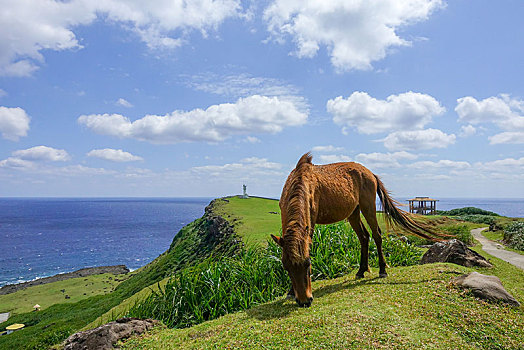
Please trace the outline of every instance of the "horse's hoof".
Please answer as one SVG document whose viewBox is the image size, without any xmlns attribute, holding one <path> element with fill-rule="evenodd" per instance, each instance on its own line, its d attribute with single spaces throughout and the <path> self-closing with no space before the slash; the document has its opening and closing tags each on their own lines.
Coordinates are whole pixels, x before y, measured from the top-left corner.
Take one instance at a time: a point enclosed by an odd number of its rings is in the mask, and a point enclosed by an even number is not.
<svg viewBox="0 0 524 350">
<path fill-rule="evenodd" d="M 387 273 L 383 272 L 385 273 L 380 273 L 379 276 L 379 278 L 384 278 L 388 277 Z"/>
</svg>

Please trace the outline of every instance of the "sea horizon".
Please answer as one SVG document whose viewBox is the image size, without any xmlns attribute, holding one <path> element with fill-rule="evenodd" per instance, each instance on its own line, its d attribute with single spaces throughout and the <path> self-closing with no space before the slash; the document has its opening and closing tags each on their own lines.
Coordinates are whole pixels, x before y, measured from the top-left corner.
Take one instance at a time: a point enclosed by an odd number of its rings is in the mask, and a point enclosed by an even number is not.
<svg viewBox="0 0 524 350">
<path fill-rule="evenodd" d="M 132 270 L 143 267 L 168 249 L 173 239 L 180 229 L 204 214 L 204 209 L 214 197 L 10 197 L 2 197 L 0 201 L 0 236 L 4 250 L 0 258 L 0 286 L 29 281 L 62 273 L 70 272 L 86 267 L 123 264 Z M 524 198 L 447 198 L 441 197 L 437 203 L 437 211 L 472 206 L 510 217 L 524 217 Z M 399 197 L 395 198 L 405 205 L 408 197 Z"/>
</svg>

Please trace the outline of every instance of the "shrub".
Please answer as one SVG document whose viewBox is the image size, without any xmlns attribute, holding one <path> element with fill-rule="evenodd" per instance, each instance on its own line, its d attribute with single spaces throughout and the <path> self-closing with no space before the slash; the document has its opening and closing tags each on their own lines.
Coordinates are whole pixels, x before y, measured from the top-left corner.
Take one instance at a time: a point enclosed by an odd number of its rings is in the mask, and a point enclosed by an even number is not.
<svg viewBox="0 0 524 350">
<path fill-rule="evenodd" d="M 511 247 L 515 249 L 522 250 L 524 251 L 524 222 L 520 221 L 521 222 L 514 222 L 506 226 L 504 230 L 504 241 Z"/>
<path fill-rule="evenodd" d="M 436 212 L 440 215 L 451 216 L 474 215 L 481 215 L 496 216 L 500 216 L 499 214 L 489 211 L 474 207 L 465 207 L 463 208 L 458 208 L 447 211 L 438 211 Z"/>
<path fill-rule="evenodd" d="M 496 219 L 493 216 L 476 214 L 471 214 L 473 215 L 467 215 L 457 216 L 456 219 L 464 221 L 469 221 L 469 222 L 486 224 L 491 225 L 496 223 Z"/>
</svg>

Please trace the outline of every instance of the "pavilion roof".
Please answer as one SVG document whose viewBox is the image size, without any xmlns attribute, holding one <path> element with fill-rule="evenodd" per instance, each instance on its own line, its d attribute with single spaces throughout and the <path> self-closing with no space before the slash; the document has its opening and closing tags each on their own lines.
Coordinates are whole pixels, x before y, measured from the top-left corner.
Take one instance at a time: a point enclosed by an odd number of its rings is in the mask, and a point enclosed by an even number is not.
<svg viewBox="0 0 524 350">
<path fill-rule="evenodd" d="M 430 198 L 430 197 L 417 196 L 417 197 L 410 199 L 406 200 L 409 201 L 438 201 L 440 200 Z"/>
</svg>

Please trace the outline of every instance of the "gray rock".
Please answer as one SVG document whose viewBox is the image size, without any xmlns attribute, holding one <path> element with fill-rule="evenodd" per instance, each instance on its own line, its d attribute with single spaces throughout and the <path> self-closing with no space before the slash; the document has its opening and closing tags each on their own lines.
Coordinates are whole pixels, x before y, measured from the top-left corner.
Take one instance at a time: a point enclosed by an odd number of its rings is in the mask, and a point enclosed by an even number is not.
<svg viewBox="0 0 524 350">
<path fill-rule="evenodd" d="M 506 291 L 498 277 L 489 275 L 484 275 L 477 272 L 472 272 L 472 273 L 455 278 L 452 283 L 462 288 L 469 289 L 476 297 L 497 302 L 503 302 L 513 306 L 520 306 L 520 303 L 510 294 Z"/>
<path fill-rule="evenodd" d="M 469 267 L 479 266 L 482 267 L 493 267 L 486 259 L 476 252 L 470 249 L 462 242 L 456 239 L 453 239 L 448 241 L 437 242 L 431 246 L 427 252 L 423 256 L 421 260 L 421 264 L 441 262 L 447 262 Z"/>
<path fill-rule="evenodd" d="M 126 339 L 133 335 L 141 334 L 159 324 L 159 321 L 149 319 L 143 320 L 132 318 L 122 318 L 115 321 L 90 330 L 76 333 L 67 338 L 64 344 L 64 350 L 88 350 L 92 349 L 107 350 L 111 350 L 115 348 L 112 346 L 122 339 Z"/>
</svg>

